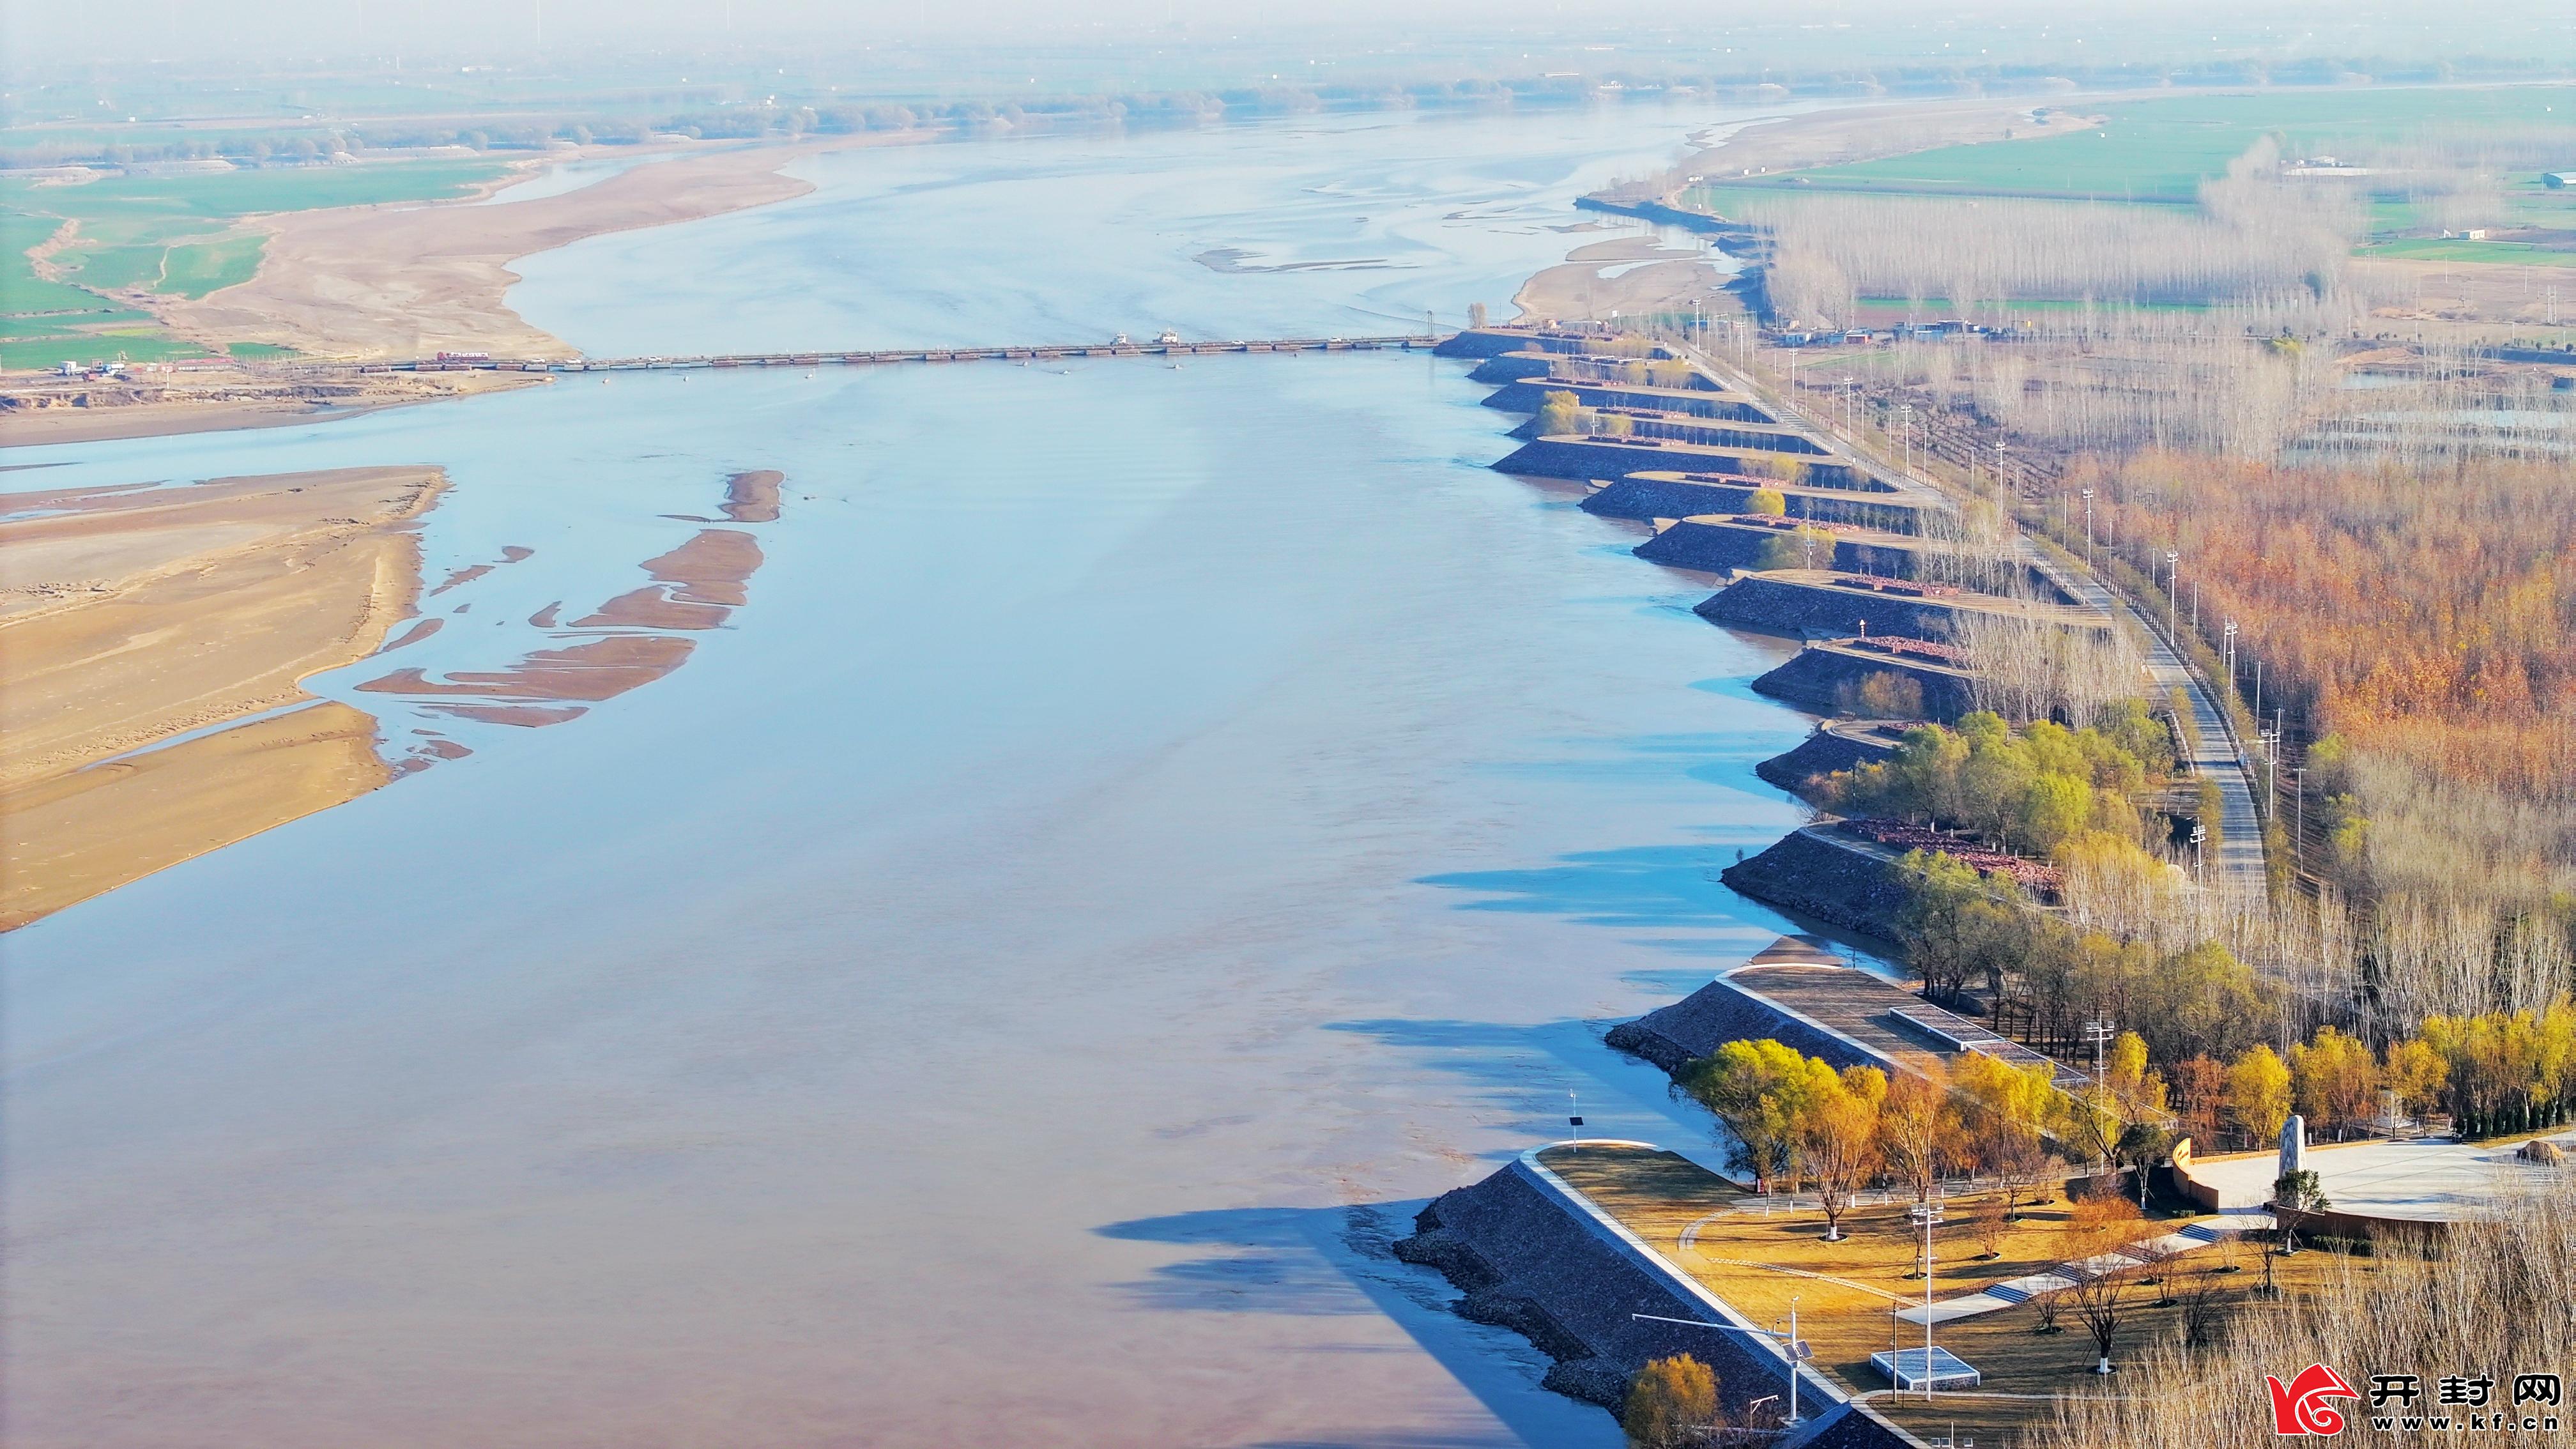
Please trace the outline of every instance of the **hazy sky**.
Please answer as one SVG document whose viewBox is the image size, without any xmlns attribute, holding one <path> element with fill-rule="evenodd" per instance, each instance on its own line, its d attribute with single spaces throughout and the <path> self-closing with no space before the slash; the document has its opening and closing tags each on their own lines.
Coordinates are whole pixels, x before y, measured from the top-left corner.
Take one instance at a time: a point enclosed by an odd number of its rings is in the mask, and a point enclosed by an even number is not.
<svg viewBox="0 0 2576 1449">
<path fill-rule="evenodd" d="M 1660 28 L 1716 43 L 1732 32 L 1837 43 L 1857 61 L 1919 51 L 1919 37 L 1948 25 L 1989 37 L 2013 33 L 2081 55 L 2073 43 L 2150 50 L 2161 59 L 2192 43 L 2239 53 L 2249 48 L 2333 55 L 2568 54 L 2576 7 L 2565 0 L 2480 0 L 2474 5 L 2439 7 L 2385 0 L 2188 0 L 2116 5 L 2030 0 L 1910 4 L 1887 0 L 1694 0 L 1678 7 L 1604 6 L 1597 0 L 1208 0 L 967 0 L 932 5 L 884 0 L 0 0 L 0 42 L 16 65 L 99 59 L 303 59 L 392 53 L 523 55 L 534 49 L 655 48 L 705 44 L 858 46 L 879 39 L 1051 44 L 1154 33 L 1213 38 L 1234 30 L 1337 29 L 1350 44 L 1384 43 L 1434 31 L 1451 41 L 1485 37 L 1498 45 L 1515 29 L 1562 33 L 1597 25 L 1605 36 Z"/>
</svg>

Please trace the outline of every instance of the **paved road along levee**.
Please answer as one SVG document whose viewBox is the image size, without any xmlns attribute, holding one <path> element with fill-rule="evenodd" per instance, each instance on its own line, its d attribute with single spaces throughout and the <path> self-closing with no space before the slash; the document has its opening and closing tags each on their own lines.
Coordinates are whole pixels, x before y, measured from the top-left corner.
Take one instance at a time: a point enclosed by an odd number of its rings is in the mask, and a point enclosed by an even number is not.
<svg viewBox="0 0 2576 1449">
<path fill-rule="evenodd" d="M 2168 699 L 2176 688 L 2184 691 L 2201 742 L 2189 761 L 2196 775 L 2216 781 L 2221 797 L 2219 849 L 2204 863 L 2213 880 L 2243 891 L 2262 892 L 2266 879 L 2261 825 L 2254 794 L 2255 784 L 2231 725 L 2202 680 L 2187 667 L 2166 636 L 2162 620 L 2116 594 L 2091 574 L 2073 575 L 2058 566 L 2026 538 L 2018 538 L 2015 554 L 2104 614 L 2131 618 L 2150 642 L 2146 666 L 2159 695 Z M 1783 396 L 1773 400 L 1784 412 L 1818 434 L 1833 437 L 1892 486 L 1948 509 L 1955 505 L 1940 489 L 1892 464 L 1865 445 Z M 1723 382 L 1730 380 L 1750 394 L 1762 395 L 1739 371 L 1695 348 L 1683 347 L 1695 363 Z"/>
</svg>

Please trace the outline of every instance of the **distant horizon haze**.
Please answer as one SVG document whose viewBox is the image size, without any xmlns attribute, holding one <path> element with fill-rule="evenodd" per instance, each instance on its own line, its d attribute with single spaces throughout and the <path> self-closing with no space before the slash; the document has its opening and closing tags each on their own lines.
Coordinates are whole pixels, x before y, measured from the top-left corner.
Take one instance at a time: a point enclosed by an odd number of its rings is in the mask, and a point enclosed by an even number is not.
<svg viewBox="0 0 2576 1449">
<path fill-rule="evenodd" d="M 508 64 L 544 59 L 575 65 L 616 56 L 806 61 L 906 46 L 956 46 L 988 54 L 1080 47 L 1225 49 L 1237 66 L 1201 84 L 1242 85 L 1309 78 L 1259 67 L 1318 60 L 1388 74 L 1500 73 L 1524 46 L 1532 60 L 1597 59 L 1599 71 L 1705 68 L 1716 63 L 1881 65 L 1928 60 L 2121 63 L 2183 57 L 2282 60 L 2329 58 L 2576 58 L 2576 24 L 2551 0 L 2492 0 L 2466 25 L 2460 13 L 2374 0 L 2339 5 L 2321 0 L 2067 7 L 2028 0 L 1922 7 L 1881 0 L 1823 0 L 1788 19 L 1763 7 L 1732 5 L 1664 16 L 1642 11 L 1606 16 L 1576 0 L 1527 0 L 1502 7 L 1462 0 L 1311 0 L 1293 9 L 1158 0 L 1093 0 L 1076 8 L 1024 0 L 932 7 L 798 0 L 377 0 L 0 0 L 0 49 L 16 90 L 24 71 L 103 62 L 276 67 L 349 60 Z"/>
</svg>

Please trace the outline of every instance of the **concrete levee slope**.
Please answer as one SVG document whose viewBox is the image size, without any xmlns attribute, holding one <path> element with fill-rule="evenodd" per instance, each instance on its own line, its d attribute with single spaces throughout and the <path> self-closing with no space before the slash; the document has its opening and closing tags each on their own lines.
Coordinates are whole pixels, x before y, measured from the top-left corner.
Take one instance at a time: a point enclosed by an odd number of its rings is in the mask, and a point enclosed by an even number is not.
<svg viewBox="0 0 2576 1449">
<path fill-rule="evenodd" d="M 1733 1417 L 1766 1397 L 1786 1394 L 1791 1364 L 1758 1327 L 1678 1270 L 1548 1169 L 1534 1150 L 1473 1185 L 1445 1193 L 1421 1211 L 1415 1235 L 1395 1245 L 1398 1257 L 1437 1268 L 1465 1293 L 1460 1313 L 1519 1331 L 1556 1361 L 1544 1381 L 1549 1388 L 1617 1410 L 1632 1376 L 1653 1358 L 1689 1354 L 1713 1368 L 1724 1407 Z M 1817 1420 L 1851 1421 L 1844 1392 L 1803 1366 L 1798 1370 L 1800 1398 Z M 1863 1414 L 1843 1432 L 1864 1436 L 1833 1441 L 1881 1447 L 1920 1443 L 1873 1414 Z M 1654 1151 L 1647 1143 L 1588 1145 Z"/>
<path fill-rule="evenodd" d="M 1572 393 L 1582 407 L 1596 409 L 1618 408 L 1678 414 L 1689 417 L 1767 425 L 1776 424 L 1773 414 L 1750 400 L 1709 389 L 1671 389 L 1648 385 L 1555 377 L 1543 371 L 1525 373 L 1513 378 L 1473 376 L 1472 380 L 1501 382 L 1501 386 L 1483 404 L 1505 412 L 1537 413 L 1550 392 Z M 1518 356 L 1487 362 L 1478 372 L 1518 363 Z"/>
<path fill-rule="evenodd" d="M 1650 470 L 1623 476 L 1594 491 L 1580 506 L 1596 515 L 1649 521 L 1747 513 L 1755 491 L 1768 488 L 1782 495 L 1791 519 L 1850 524 L 1906 535 L 1921 533 L 1921 505 L 1890 493 L 1851 489 L 1812 488 L 1783 485 L 1761 477 L 1729 473 Z"/>
<path fill-rule="evenodd" d="M 1877 652 L 1857 641 L 1817 642 L 1753 681 L 1755 691 L 1817 713 L 1837 714 L 1858 703 L 1871 676 L 1887 675 L 1912 683 L 1919 692 L 1919 705 L 1910 712 L 1922 719 L 1949 724 L 1976 708 L 1972 677 L 1965 671 L 1924 660 Z"/>
<path fill-rule="evenodd" d="M 1681 1000 L 1614 1028 L 1606 1039 L 1610 1045 L 1645 1059 L 1672 1075 L 1689 1062 L 1709 1055 L 1728 1042 L 1773 1039 L 1840 1068 L 1856 1066 L 1886 1067 L 1886 1061 L 1794 1016 L 1772 1002 L 1722 976 Z"/>
<path fill-rule="evenodd" d="M 1823 827 L 1810 827 L 1794 832 L 1757 855 L 1723 869 L 1720 880 L 1746 896 L 1843 928 L 1890 941 L 1911 896 L 1895 858 Z"/>
<path fill-rule="evenodd" d="M 1959 605 L 1941 599 L 1839 586 L 1821 578 L 1783 573 L 1739 578 L 1693 610 L 1711 622 L 1757 631 L 1800 637 L 1880 634 L 1935 640 L 1950 639 Z"/>
<path fill-rule="evenodd" d="M 1799 793 L 1811 778 L 1847 771 L 1861 764 L 1884 760 L 1893 753 L 1892 747 L 1878 740 L 1857 737 L 1820 725 L 1794 749 L 1756 764 L 1756 776 L 1778 788 Z"/>
<path fill-rule="evenodd" d="M 1678 519 L 1632 551 L 1639 557 L 1663 565 L 1715 573 L 1770 567 L 1773 541 L 1786 538 L 1793 549 L 1799 542 L 1793 529 L 1745 519 L 1702 516 Z M 1913 578 L 1920 568 L 1920 551 L 1888 537 L 1862 538 L 1842 536 L 1820 541 L 1813 565 L 1900 578 Z"/>
</svg>

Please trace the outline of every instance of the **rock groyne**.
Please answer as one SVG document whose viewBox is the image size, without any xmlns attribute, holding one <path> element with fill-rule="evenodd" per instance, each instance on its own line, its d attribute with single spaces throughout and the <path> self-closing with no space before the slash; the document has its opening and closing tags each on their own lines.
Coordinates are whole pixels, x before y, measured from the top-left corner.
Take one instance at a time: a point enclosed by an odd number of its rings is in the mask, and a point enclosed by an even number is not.
<svg viewBox="0 0 2576 1449">
<path fill-rule="evenodd" d="M 1716 624 L 1797 638 L 1879 634 L 1944 641 L 1952 635 L 1952 620 L 1961 606 L 1931 596 L 1888 593 L 1843 586 L 1822 578 L 1781 573 L 1741 577 L 1695 607 L 1694 612 Z"/>
<path fill-rule="evenodd" d="M 1965 671 L 1921 660 L 1874 652 L 1855 640 L 1813 644 L 1753 682 L 1753 690 L 1818 714 L 1859 712 L 1864 688 L 1873 676 L 1884 675 L 1911 684 L 1919 694 L 1919 704 L 1904 711 L 1914 717 L 1949 724 L 1976 708 L 1972 676 Z"/>
<path fill-rule="evenodd" d="M 1768 487 L 1782 494 L 1792 518 L 1852 524 L 1910 536 L 1921 533 L 1921 505 L 1891 494 L 1872 491 L 1792 487 L 1744 474 L 1652 470 L 1625 475 L 1595 491 L 1581 506 L 1596 515 L 1644 520 L 1675 519 L 1746 513 L 1755 490 Z"/>
<path fill-rule="evenodd" d="M 1810 826 L 1795 832 L 1755 856 L 1723 869 L 1720 880 L 1743 895 L 1838 927 L 1885 940 L 1897 939 L 1899 923 L 1912 895 L 1897 861 L 1838 835 L 1827 826 Z"/>
<path fill-rule="evenodd" d="M 1886 1061 L 1785 1011 L 1759 995 L 1721 976 L 1683 999 L 1613 1028 L 1606 1038 L 1608 1045 L 1645 1059 L 1670 1074 L 1678 1074 L 1685 1064 L 1710 1055 L 1728 1042 L 1773 1039 L 1841 1069 L 1854 1066 L 1886 1067 Z"/>
<path fill-rule="evenodd" d="M 1601 334 L 1551 327 L 1489 327 L 1463 329 L 1437 344 L 1433 355 L 1455 358 L 1489 358 L 1516 351 L 1535 351 L 1570 354 L 1582 353 L 1602 343 Z"/>
<path fill-rule="evenodd" d="M 1716 573 L 1769 568 L 1773 542 L 1786 537 L 1794 545 L 1797 538 L 1786 529 L 1747 519 L 1705 516 L 1681 518 L 1633 550 L 1638 557 L 1669 566 Z M 1819 550 L 1813 565 L 1901 578 L 1912 578 L 1919 568 L 1920 551 L 1890 542 L 1845 537 L 1836 537 Z"/>
<path fill-rule="evenodd" d="M 1483 402 L 1496 410 L 1533 414 L 1539 411 L 1548 392 L 1573 393 L 1581 406 L 1592 408 L 1629 408 L 1759 424 L 1773 424 L 1776 420 L 1765 410 L 1748 401 L 1712 390 L 1665 389 L 1646 385 L 1550 377 L 1543 371 L 1505 379 L 1474 378 L 1479 381 L 1498 380 L 1503 384 Z M 1522 361 L 1517 356 L 1497 359 L 1485 366 L 1517 365 Z"/>
<path fill-rule="evenodd" d="M 1470 381 L 1509 386 L 1529 379 L 1546 377 L 1560 361 L 1560 355 L 1537 351 L 1521 351 L 1501 354 L 1484 359 L 1468 375 Z M 1495 405 L 1489 396 L 1485 405 Z M 1536 411 L 1532 408 L 1523 411 Z"/>
<path fill-rule="evenodd" d="M 1755 773 L 1766 782 L 1793 793 L 1802 793 L 1808 779 L 1852 769 L 1861 764 L 1883 760 L 1893 753 L 1891 746 L 1819 726 L 1795 748 L 1756 764 Z"/>
<path fill-rule="evenodd" d="M 1548 1388 L 1618 1411 L 1633 1375 L 1651 1359 L 1688 1353 L 1715 1370 L 1723 1406 L 1733 1418 L 1768 1396 L 1785 1395 L 1792 1366 L 1757 1326 L 1673 1267 L 1546 1168 L 1534 1150 L 1473 1185 L 1442 1194 L 1418 1215 L 1416 1234 L 1395 1244 L 1396 1257 L 1437 1269 L 1465 1294 L 1457 1309 L 1465 1317 L 1518 1331 L 1555 1361 L 1544 1381 Z M 1811 1415 L 1810 1427 L 1788 1441 L 1889 1449 L 1920 1442 L 1857 1403 L 1811 1368 L 1799 1367 L 1799 1392 Z M 1600 1144 L 1648 1152 L 1647 1144 Z"/>
<path fill-rule="evenodd" d="M 1655 439 L 1552 435 L 1532 440 L 1493 466 L 1496 470 L 1514 475 L 1614 480 L 1637 472 L 1753 474 L 1775 467 L 1781 455 L 1758 447 L 1727 449 Z M 1893 494 L 1895 490 L 1851 465 L 1823 460 L 1820 450 L 1799 455 L 1809 487 L 1841 491 Z"/>
</svg>

